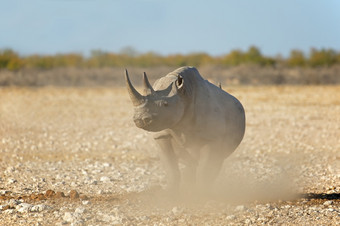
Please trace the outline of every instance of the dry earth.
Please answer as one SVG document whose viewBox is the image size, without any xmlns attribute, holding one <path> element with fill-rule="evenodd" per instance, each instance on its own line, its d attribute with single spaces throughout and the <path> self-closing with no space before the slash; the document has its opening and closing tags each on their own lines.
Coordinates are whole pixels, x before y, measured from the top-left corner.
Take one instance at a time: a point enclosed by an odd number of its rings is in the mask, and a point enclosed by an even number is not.
<svg viewBox="0 0 340 226">
<path fill-rule="evenodd" d="M 164 174 L 157 155 L 157 147 L 148 133 L 136 128 L 132 121 L 132 108 L 124 88 L 0 88 L 0 225 L 111 225 L 115 224 L 134 225 L 226 225 L 261 224 L 335 225 L 340 223 L 340 86 L 284 87 L 226 87 L 228 91 L 240 99 L 246 109 L 247 127 L 245 138 L 234 154 L 227 160 L 210 197 L 199 197 L 185 190 L 180 198 L 161 191 L 165 183 Z"/>
</svg>

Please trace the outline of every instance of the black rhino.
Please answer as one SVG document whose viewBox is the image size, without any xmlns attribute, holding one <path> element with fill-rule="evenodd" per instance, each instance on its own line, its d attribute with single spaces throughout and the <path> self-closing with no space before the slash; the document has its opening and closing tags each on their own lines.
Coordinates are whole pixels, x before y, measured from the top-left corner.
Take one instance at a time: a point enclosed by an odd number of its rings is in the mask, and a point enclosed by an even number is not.
<svg viewBox="0 0 340 226">
<path fill-rule="evenodd" d="M 179 190 L 181 177 L 184 182 L 204 188 L 208 188 L 213 182 L 220 170 L 224 160 L 237 148 L 243 138 L 245 131 L 245 113 L 242 104 L 233 96 L 206 80 L 204 80 L 196 68 L 192 67 L 182 67 L 155 81 L 153 88 L 144 72 L 144 95 L 140 94 L 132 85 L 126 69 L 126 79 L 128 91 L 132 102 L 134 106 L 134 115 L 133 119 L 137 127 L 149 131 L 155 132 L 154 140 L 160 145 L 161 158 L 167 174 L 169 189 Z M 186 167 L 183 172 L 182 177 L 179 168 L 179 160 L 182 160 Z"/>
</svg>

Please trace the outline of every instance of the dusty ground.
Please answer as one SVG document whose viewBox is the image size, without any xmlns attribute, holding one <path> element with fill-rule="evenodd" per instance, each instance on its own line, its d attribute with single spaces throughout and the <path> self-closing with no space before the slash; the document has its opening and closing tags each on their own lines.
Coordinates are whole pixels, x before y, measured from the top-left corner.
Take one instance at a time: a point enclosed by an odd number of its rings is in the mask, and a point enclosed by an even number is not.
<svg viewBox="0 0 340 226">
<path fill-rule="evenodd" d="M 0 88 L 0 221 L 2 225 L 108 225 L 112 224 L 141 225 L 200 225 L 265 224 L 335 225 L 340 223 L 340 87 L 319 87 L 225 87 L 228 91 L 240 99 L 246 109 L 247 127 L 245 138 L 235 153 L 226 162 L 211 197 L 202 199 L 191 194 L 180 197 L 172 197 L 162 191 L 161 187 L 165 185 L 164 173 L 160 165 L 155 144 L 148 133 L 136 128 L 131 120 L 132 108 L 124 88 L 41 88 L 37 89 L 21 88 Z"/>
</svg>

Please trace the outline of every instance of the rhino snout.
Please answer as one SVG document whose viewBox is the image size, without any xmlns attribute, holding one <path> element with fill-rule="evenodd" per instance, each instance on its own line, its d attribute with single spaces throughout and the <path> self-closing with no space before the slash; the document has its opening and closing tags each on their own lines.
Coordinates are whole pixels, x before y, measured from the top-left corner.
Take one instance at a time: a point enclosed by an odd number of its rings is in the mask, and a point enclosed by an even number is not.
<svg viewBox="0 0 340 226">
<path fill-rule="evenodd" d="M 135 118 L 134 121 L 137 127 L 142 128 L 147 126 L 152 123 L 152 118 L 150 117 L 143 117 L 141 118 Z"/>
</svg>

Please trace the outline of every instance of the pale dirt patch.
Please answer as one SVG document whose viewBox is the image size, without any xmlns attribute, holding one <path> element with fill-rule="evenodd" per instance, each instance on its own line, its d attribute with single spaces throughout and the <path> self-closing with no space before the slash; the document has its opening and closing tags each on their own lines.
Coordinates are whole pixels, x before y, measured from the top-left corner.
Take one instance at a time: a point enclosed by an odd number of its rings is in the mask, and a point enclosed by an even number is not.
<svg viewBox="0 0 340 226">
<path fill-rule="evenodd" d="M 133 110 L 125 88 L 0 88 L 0 221 L 8 225 L 26 225 L 35 223 L 39 225 L 64 224 L 106 225 L 115 224 L 132 224 L 151 225 L 155 223 L 167 225 L 208 224 L 216 225 L 235 224 L 335 224 L 340 221 L 340 86 L 319 86 L 241 87 L 224 88 L 241 100 L 246 111 L 247 123 L 246 134 L 239 148 L 226 160 L 212 197 L 198 197 L 187 192 L 180 197 L 173 197 L 160 189 L 165 184 L 164 173 L 160 165 L 155 144 L 150 134 L 135 127 L 131 119 Z M 58 197 L 44 194 L 50 189 L 56 192 L 64 192 L 66 197 Z M 77 191 L 85 199 L 68 197 L 71 190 Z"/>
</svg>

